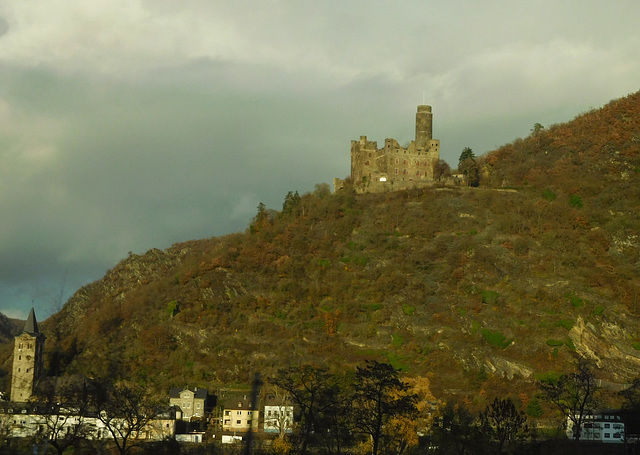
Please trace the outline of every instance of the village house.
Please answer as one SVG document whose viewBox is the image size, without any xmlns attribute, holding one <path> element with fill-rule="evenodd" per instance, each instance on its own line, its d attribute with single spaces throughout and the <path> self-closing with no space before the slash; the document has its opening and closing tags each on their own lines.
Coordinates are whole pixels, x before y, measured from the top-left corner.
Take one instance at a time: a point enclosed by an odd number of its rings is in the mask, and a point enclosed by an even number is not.
<svg viewBox="0 0 640 455">
<path fill-rule="evenodd" d="M 619 410 L 613 410 L 610 409 L 598 411 L 597 413 L 586 415 L 581 426 L 580 441 L 596 441 L 606 443 L 623 443 L 625 439 L 625 425 Z M 574 438 L 574 425 L 571 419 L 567 419 L 566 433 L 568 438 Z"/>
<path fill-rule="evenodd" d="M 77 425 L 83 425 L 83 438 L 89 440 L 109 440 L 114 438 L 97 414 L 78 415 L 73 409 L 58 409 L 54 412 L 35 402 L 23 403 L 2 402 L 0 406 L 0 425 L 6 438 L 21 438 L 37 436 L 52 438 L 54 432 L 61 436 L 68 432 L 72 432 Z M 166 410 L 157 414 L 154 419 L 150 419 L 141 431 L 132 434 L 132 439 L 151 441 L 160 441 L 175 435 L 176 423 L 175 414 L 170 410 Z M 112 422 L 112 426 L 125 428 L 127 423 L 123 420 L 116 419 Z"/>
<path fill-rule="evenodd" d="M 206 412 L 210 411 L 210 395 L 206 389 L 198 388 L 197 387 L 192 390 L 188 388 L 174 388 L 170 389 L 169 398 L 169 402 L 170 406 L 177 406 L 180 410 L 179 417 L 177 418 L 184 420 L 190 420 L 194 418 L 204 418 Z"/>
<path fill-rule="evenodd" d="M 222 430 L 228 432 L 245 432 L 250 429 L 257 430 L 259 426 L 260 413 L 258 409 L 258 403 L 252 403 L 250 393 L 237 393 L 233 394 L 228 394 L 224 396 L 224 404 L 222 408 Z"/>
<path fill-rule="evenodd" d="M 282 435 L 286 433 L 291 433 L 293 428 L 294 408 L 285 398 L 270 393 L 265 396 L 265 402 L 263 414 L 263 428 L 265 433 L 275 433 L 279 435 Z"/>
</svg>

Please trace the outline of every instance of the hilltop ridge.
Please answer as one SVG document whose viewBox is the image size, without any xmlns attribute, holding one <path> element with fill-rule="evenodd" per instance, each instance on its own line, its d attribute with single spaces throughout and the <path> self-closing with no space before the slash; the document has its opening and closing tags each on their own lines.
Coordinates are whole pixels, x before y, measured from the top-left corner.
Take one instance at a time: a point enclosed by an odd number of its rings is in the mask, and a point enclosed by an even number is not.
<svg viewBox="0 0 640 455">
<path fill-rule="evenodd" d="M 535 374 L 568 369 L 568 361 L 578 355 L 595 360 L 600 378 L 617 384 L 632 380 L 640 365 L 640 214 L 640 92 L 558 125 L 550 126 L 479 158 L 480 188 L 436 187 L 357 196 L 349 186 L 333 195 L 324 183 L 297 199 L 285 198 L 282 212 L 259 211 L 247 232 L 176 244 L 163 251 L 155 249 L 123 259 L 101 279 L 77 291 L 59 312 L 40 325 L 46 336 L 49 374 L 75 373 L 130 378 L 161 391 L 187 384 L 211 388 L 216 385 L 249 383 L 255 371 L 267 376 L 282 367 L 311 360 L 335 368 L 355 365 L 366 359 L 386 360 L 410 377 L 429 377 L 435 396 L 460 395 L 491 396 L 510 384 L 532 397 Z"/>
</svg>

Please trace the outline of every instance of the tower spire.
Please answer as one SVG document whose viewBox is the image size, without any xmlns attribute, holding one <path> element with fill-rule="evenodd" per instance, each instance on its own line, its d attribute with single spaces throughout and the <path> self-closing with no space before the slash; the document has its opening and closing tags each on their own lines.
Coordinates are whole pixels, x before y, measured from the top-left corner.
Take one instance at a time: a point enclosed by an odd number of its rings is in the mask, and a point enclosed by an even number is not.
<svg viewBox="0 0 640 455">
<path fill-rule="evenodd" d="M 35 312 L 33 306 L 30 311 L 29 315 L 26 321 L 23 331 L 31 334 L 35 334 L 39 333 L 37 321 L 35 316 Z"/>
</svg>

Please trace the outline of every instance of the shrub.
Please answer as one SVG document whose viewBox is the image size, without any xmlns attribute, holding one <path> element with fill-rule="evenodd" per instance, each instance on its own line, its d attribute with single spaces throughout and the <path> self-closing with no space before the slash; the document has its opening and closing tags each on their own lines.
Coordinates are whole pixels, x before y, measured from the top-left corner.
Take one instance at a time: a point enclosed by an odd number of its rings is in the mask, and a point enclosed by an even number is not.
<svg viewBox="0 0 640 455">
<path fill-rule="evenodd" d="M 538 418 L 542 416 L 543 414 L 543 410 L 538 398 L 534 398 L 528 403 L 527 408 L 527 414 L 531 417 Z"/>
<path fill-rule="evenodd" d="M 378 303 L 372 303 L 370 304 L 363 304 L 362 307 L 366 312 L 373 312 L 378 310 L 382 308 L 382 304 Z"/>
<path fill-rule="evenodd" d="M 603 314 L 604 310 L 604 306 L 602 305 L 597 305 L 594 310 L 593 314 L 596 316 L 599 316 Z"/>
<path fill-rule="evenodd" d="M 402 308 L 404 314 L 408 316 L 412 315 L 415 311 L 417 309 L 413 306 L 408 304 L 404 304 Z"/>
<path fill-rule="evenodd" d="M 404 337 L 401 335 L 397 334 L 393 334 L 392 337 L 392 345 L 395 347 L 401 347 L 404 343 Z"/>
<path fill-rule="evenodd" d="M 171 301 L 167 303 L 167 313 L 171 316 L 175 316 L 179 311 L 179 305 L 178 301 L 174 300 Z"/>
<path fill-rule="evenodd" d="M 499 292 L 488 290 L 486 290 L 482 292 L 482 302 L 486 304 L 493 305 L 495 305 L 499 296 Z"/>
<path fill-rule="evenodd" d="M 554 201 L 556 199 L 556 195 L 551 189 L 547 189 L 543 191 L 542 196 L 544 199 L 550 202 Z"/>
<path fill-rule="evenodd" d="M 582 198 L 578 195 L 574 194 L 570 196 L 569 204 L 571 207 L 578 208 L 582 208 L 584 204 Z"/>
<path fill-rule="evenodd" d="M 636 350 L 640 350 L 640 342 L 632 342 L 631 344 L 634 349 Z"/>
<path fill-rule="evenodd" d="M 484 338 L 490 345 L 504 349 L 510 345 L 513 340 L 508 340 L 501 332 L 488 329 L 482 329 L 481 332 Z"/>
<path fill-rule="evenodd" d="M 556 372 L 552 371 L 551 372 L 539 373 L 535 373 L 534 376 L 535 379 L 540 382 L 553 384 L 557 383 L 560 378 L 561 374 L 561 373 Z"/>
<path fill-rule="evenodd" d="M 578 308 L 584 305 L 585 301 L 583 299 L 573 295 L 571 296 L 569 296 L 569 298 L 570 302 L 573 307 Z"/>
<path fill-rule="evenodd" d="M 576 350 L 575 344 L 573 342 L 571 338 L 569 338 L 565 341 L 565 345 L 570 349 L 574 351 Z"/>
<path fill-rule="evenodd" d="M 574 322 L 571 320 L 560 320 L 553 324 L 557 327 L 562 327 L 566 329 L 566 330 L 570 330 L 573 328 Z"/>
<path fill-rule="evenodd" d="M 546 341 L 547 345 L 554 347 L 556 347 L 564 345 L 564 341 L 555 339 L 550 339 Z"/>
<path fill-rule="evenodd" d="M 409 366 L 406 363 L 406 357 L 398 355 L 391 353 L 387 354 L 388 363 L 393 366 L 396 370 L 406 372 L 409 370 Z"/>
</svg>

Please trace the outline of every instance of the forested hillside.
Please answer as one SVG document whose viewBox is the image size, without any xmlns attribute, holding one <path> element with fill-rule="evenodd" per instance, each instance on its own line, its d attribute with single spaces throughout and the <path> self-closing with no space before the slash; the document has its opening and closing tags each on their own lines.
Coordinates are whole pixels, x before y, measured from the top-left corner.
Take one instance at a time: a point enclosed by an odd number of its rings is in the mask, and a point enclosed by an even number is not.
<svg viewBox="0 0 640 455">
<path fill-rule="evenodd" d="M 478 188 L 444 186 L 383 194 L 356 195 L 348 189 L 333 195 L 323 183 L 310 194 L 285 196 L 282 210 L 274 211 L 261 207 L 248 231 L 223 237 L 190 241 L 124 259 L 98 281 L 79 290 L 58 313 L 41 325 L 47 336 L 48 371 L 54 375 L 69 373 L 132 378 L 164 393 L 172 386 L 206 386 L 248 384 L 256 371 L 267 377 L 278 369 L 310 361 L 336 369 L 358 365 L 368 358 L 391 363 L 407 377 L 428 377 L 435 397 L 467 396 L 479 406 L 507 387 L 526 401 L 535 395 L 534 375 L 569 369 L 568 361 L 578 355 L 595 360 L 598 377 L 617 384 L 630 381 L 640 369 L 640 94 L 634 94 L 579 116 L 565 124 L 546 127 L 478 159 L 480 180 Z"/>
</svg>

